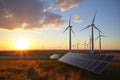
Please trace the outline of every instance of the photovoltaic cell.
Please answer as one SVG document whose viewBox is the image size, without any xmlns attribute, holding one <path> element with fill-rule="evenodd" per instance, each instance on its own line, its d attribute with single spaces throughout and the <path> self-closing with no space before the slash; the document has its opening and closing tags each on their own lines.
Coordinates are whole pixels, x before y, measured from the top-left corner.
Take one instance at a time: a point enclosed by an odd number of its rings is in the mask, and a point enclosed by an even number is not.
<svg viewBox="0 0 120 80">
<path fill-rule="evenodd" d="M 96 74 L 101 74 L 108 66 L 111 62 L 113 60 L 114 56 L 103 55 L 91 54 L 87 54 L 73 53 L 68 53 L 66 54 L 59 59 L 59 61 L 69 64 L 82 69 L 87 70 Z"/>
<path fill-rule="evenodd" d="M 99 74 L 107 67 L 108 63 L 102 62 L 92 71 Z"/>
<path fill-rule="evenodd" d="M 92 70 L 99 62 L 98 61 L 94 61 L 88 68 L 88 70 Z"/>
<path fill-rule="evenodd" d="M 99 56 L 100 55 L 95 55 L 93 58 L 93 60 L 96 60 Z"/>
<path fill-rule="evenodd" d="M 89 61 L 88 63 L 84 65 L 84 68 L 87 70 L 91 63 L 93 63 L 93 61 Z"/>
<path fill-rule="evenodd" d="M 81 69 L 82 67 L 86 62 L 86 60 L 82 60 L 81 64 L 77 64 L 80 66 Z"/>
<path fill-rule="evenodd" d="M 102 61 L 111 62 L 113 60 L 114 56 L 108 56 Z"/>
<path fill-rule="evenodd" d="M 100 55 L 97 59 L 98 60 L 102 60 L 106 57 L 104 55 Z"/>
<path fill-rule="evenodd" d="M 89 60 L 85 60 L 87 61 L 81 66 L 83 68 L 87 66 L 85 65 L 87 65 L 91 62 Z"/>
</svg>

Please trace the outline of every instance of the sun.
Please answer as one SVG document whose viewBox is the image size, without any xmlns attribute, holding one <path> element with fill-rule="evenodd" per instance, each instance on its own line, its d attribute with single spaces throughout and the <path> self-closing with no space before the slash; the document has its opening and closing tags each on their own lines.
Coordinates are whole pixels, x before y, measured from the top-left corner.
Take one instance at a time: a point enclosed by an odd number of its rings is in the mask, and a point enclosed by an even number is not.
<svg viewBox="0 0 120 80">
<path fill-rule="evenodd" d="M 24 50 L 28 48 L 29 47 L 29 43 L 27 39 L 22 38 L 17 40 L 14 42 L 15 49 L 16 48 L 18 50 Z"/>
</svg>

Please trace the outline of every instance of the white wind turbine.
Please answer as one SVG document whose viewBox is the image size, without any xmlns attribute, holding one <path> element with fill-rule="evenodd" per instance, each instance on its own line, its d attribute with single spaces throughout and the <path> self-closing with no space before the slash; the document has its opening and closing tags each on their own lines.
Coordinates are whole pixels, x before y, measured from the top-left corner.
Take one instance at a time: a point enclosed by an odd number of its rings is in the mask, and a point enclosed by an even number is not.
<svg viewBox="0 0 120 80">
<path fill-rule="evenodd" d="M 75 36 L 75 34 L 72 29 L 71 22 L 71 16 L 70 16 L 69 20 L 69 24 L 68 27 L 63 31 L 65 32 L 68 28 L 69 30 L 69 52 L 71 52 L 71 31 Z"/>
<path fill-rule="evenodd" d="M 101 53 L 102 52 L 101 47 L 101 37 L 105 37 L 107 36 L 101 35 L 101 32 L 99 30 L 99 34 L 97 38 L 96 37 L 96 41 L 99 37 L 99 53 Z"/>
<path fill-rule="evenodd" d="M 94 29 L 93 31 L 94 28 L 101 32 L 95 25 L 94 23 L 96 15 L 96 12 L 93 18 L 92 23 L 83 29 L 81 30 L 84 30 L 90 27 L 91 27 L 91 39 L 92 45 L 92 49 L 91 53 L 94 54 Z"/>
</svg>

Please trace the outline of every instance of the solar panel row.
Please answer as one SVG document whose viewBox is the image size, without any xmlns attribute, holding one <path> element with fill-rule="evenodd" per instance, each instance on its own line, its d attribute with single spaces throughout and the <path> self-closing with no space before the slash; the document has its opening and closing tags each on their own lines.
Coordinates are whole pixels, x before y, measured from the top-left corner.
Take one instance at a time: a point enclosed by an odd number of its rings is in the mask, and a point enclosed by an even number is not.
<svg viewBox="0 0 120 80">
<path fill-rule="evenodd" d="M 95 55 L 91 54 L 93 55 L 89 54 L 85 54 L 73 53 L 68 53 L 66 54 L 62 57 L 59 59 L 59 61 L 72 65 L 82 69 L 90 71 L 97 74 L 101 74 L 108 66 L 111 62 L 113 60 L 114 56 L 101 55 L 97 55 L 93 54 Z"/>
</svg>

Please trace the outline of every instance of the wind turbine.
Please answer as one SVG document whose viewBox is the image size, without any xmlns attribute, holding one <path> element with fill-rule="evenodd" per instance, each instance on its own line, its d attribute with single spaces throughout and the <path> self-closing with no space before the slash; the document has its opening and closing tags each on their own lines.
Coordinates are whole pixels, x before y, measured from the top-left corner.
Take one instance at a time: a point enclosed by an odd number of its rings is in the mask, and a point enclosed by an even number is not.
<svg viewBox="0 0 120 80">
<path fill-rule="evenodd" d="M 87 52 L 89 52 L 89 47 L 88 49 L 89 43 L 86 43 L 87 48 Z"/>
<path fill-rule="evenodd" d="M 73 50 L 75 50 L 75 46 L 77 45 L 71 45 L 73 46 Z"/>
<path fill-rule="evenodd" d="M 89 37 L 89 43 L 88 43 L 90 46 L 90 52 L 91 50 L 91 39 L 92 41 L 90 34 Z"/>
<path fill-rule="evenodd" d="M 101 37 L 105 37 L 107 36 L 101 35 L 101 32 L 99 30 L 99 34 L 97 38 L 96 37 L 96 41 L 99 37 L 99 53 L 101 53 L 102 52 L 101 47 Z"/>
<path fill-rule="evenodd" d="M 77 42 L 77 51 L 79 48 L 79 44 L 81 43 Z"/>
<path fill-rule="evenodd" d="M 91 39 L 92 45 L 92 49 L 91 53 L 94 54 L 94 29 L 93 31 L 94 28 L 101 32 L 95 25 L 94 23 L 96 15 L 96 12 L 93 18 L 92 23 L 83 29 L 81 30 L 84 30 L 90 27 L 91 27 Z"/>
<path fill-rule="evenodd" d="M 65 30 L 64 31 L 64 32 L 69 29 L 69 51 L 71 54 L 71 31 L 75 36 L 75 34 L 72 29 L 71 22 L 71 16 L 70 14 L 69 23 L 68 28 L 67 26 Z"/>
<path fill-rule="evenodd" d="M 86 54 L 86 48 L 87 44 L 86 41 L 82 44 L 80 44 L 84 46 L 84 51 Z"/>
</svg>

